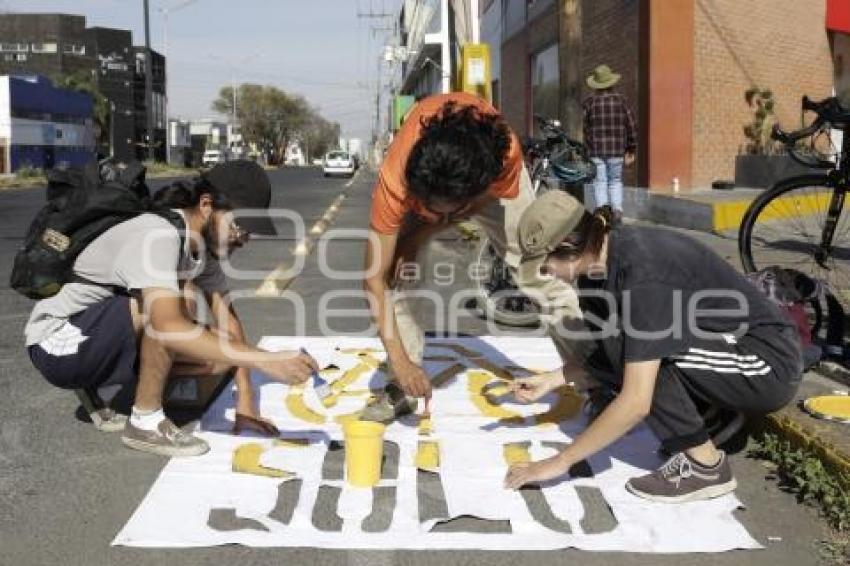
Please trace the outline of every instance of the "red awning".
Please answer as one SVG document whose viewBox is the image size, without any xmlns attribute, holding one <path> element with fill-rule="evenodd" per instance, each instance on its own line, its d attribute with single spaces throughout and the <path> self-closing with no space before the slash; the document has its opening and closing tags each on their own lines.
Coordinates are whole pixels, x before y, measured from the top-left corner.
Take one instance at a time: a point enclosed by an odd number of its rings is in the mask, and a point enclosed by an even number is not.
<svg viewBox="0 0 850 566">
<path fill-rule="evenodd" d="M 827 0 L 826 27 L 829 30 L 846 33 L 850 34 L 850 0 Z"/>
</svg>

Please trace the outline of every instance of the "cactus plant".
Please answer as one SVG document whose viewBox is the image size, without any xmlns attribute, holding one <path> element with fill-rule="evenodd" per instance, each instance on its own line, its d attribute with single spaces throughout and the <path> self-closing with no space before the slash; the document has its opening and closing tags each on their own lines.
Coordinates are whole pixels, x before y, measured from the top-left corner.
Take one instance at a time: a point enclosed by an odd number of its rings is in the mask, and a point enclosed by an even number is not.
<svg viewBox="0 0 850 566">
<path fill-rule="evenodd" d="M 771 130 L 775 122 L 775 116 L 774 112 L 775 104 L 772 91 L 768 89 L 763 90 L 757 87 L 752 87 L 745 92 L 745 99 L 748 105 L 753 111 L 753 121 L 743 126 L 743 132 L 748 141 L 745 148 L 747 154 L 762 155 L 771 155 L 776 153 L 777 145 L 771 138 Z"/>
</svg>

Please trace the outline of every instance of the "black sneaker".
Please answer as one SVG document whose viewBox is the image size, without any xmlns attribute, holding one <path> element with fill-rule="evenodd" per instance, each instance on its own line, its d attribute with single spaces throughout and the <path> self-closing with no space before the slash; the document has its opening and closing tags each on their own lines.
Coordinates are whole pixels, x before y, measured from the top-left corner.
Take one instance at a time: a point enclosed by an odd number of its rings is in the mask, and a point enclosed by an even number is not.
<svg viewBox="0 0 850 566">
<path fill-rule="evenodd" d="M 736 489 L 737 484 L 725 453 L 721 451 L 721 460 L 715 467 L 708 467 L 701 465 L 683 453 L 676 454 L 654 473 L 629 480 L 626 485 L 627 490 L 635 495 L 651 501 L 677 503 L 711 499 L 727 494 Z"/>
</svg>

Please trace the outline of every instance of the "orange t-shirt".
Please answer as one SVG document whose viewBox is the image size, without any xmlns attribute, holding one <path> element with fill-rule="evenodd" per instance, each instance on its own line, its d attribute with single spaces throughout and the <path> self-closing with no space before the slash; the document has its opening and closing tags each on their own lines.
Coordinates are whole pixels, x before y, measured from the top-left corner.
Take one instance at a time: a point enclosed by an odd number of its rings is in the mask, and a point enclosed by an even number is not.
<svg viewBox="0 0 850 566">
<path fill-rule="evenodd" d="M 459 106 L 473 106 L 486 114 L 498 114 L 497 110 L 480 97 L 466 93 L 450 93 L 431 96 L 417 103 L 394 138 L 383 161 L 373 193 L 370 224 L 373 229 L 382 234 L 392 234 L 397 233 L 406 214 L 412 212 L 429 222 L 435 222 L 439 219 L 408 192 L 405 176 L 406 163 L 415 144 L 421 136 L 422 121 L 437 114 L 447 102 L 454 102 Z M 519 193 L 519 180 L 523 165 L 521 145 L 512 131 L 511 144 L 502 171 L 487 190 L 488 194 L 494 198 L 516 198 Z"/>
</svg>

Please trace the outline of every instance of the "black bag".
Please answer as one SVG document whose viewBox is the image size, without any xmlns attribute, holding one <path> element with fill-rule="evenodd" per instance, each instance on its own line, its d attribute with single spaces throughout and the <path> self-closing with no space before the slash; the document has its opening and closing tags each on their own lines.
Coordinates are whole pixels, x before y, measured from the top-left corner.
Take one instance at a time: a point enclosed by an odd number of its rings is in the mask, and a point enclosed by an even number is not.
<svg viewBox="0 0 850 566">
<path fill-rule="evenodd" d="M 147 212 L 156 213 L 171 222 L 184 239 L 185 223 L 180 215 L 170 210 L 156 209 L 151 203 L 149 190 L 145 182 L 145 169 L 138 161 L 123 165 L 108 160 L 82 168 L 53 170 L 48 173 L 47 203 L 39 212 L 29 227 L 22 248 L 16 253 L 9 286 L 31 299 L 42 299 L 55 295 L 65 283 L 81 279 L 73 274 L 74 261 L 87 245 L 111 227 Z"/>
</svg>

